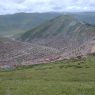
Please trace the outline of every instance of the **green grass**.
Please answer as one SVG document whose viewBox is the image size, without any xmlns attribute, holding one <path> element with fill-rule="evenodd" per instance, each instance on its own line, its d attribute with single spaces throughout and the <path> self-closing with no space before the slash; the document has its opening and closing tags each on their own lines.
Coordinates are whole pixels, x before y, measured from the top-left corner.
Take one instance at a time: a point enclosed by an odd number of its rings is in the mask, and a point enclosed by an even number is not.
<svg viewBox="0 0 95 95">
<path fill-rule="evenodd" d="M 5 72 L 7 71 L 0 71 L 0 95 L 95 95 L 95 57 L 93 56 L 86 59 L 76 60 L 66 60 L 49 64 L 33 65 L 35 66 L 19 68 L 13 71 Z"/>
</svg>

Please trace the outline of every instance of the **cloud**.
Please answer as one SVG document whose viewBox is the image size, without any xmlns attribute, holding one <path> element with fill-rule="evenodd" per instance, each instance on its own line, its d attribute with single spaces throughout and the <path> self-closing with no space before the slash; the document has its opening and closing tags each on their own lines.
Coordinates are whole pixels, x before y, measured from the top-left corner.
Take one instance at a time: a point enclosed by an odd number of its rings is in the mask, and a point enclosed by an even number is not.
<svg viewBox="0 0 95 95">
<path fill-rule="evenodd" d="M 94 11 L 95 9 L 95 0 L 0 0 L 0 14 L 16 13 L 17 12 L 42 12 L 57 11 Z"/>
<path fill-rule="evenodd" d="M 62 0 L 59 2 L 59 0 L 56 0 L 56 2 L 52 2 L 52 3 L 54 7 L 53 8 L 54 10 L 59 9 L 59 11 L 94 11 L 95 10 L 95 1 L 94 0 L 63 0 L 63 1 Z M 57 3 L 56 3 L 57 2 Z"/>
</svg>

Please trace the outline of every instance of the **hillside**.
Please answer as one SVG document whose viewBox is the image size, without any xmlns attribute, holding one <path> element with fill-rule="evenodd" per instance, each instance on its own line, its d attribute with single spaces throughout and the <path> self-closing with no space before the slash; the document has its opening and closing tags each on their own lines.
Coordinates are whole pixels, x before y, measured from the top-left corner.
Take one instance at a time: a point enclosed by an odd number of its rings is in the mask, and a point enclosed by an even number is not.
<svg viewBox="0 0 95 95">
<path fill-rule="evenodd" d="M 85 23 L 76 19 L 72 16 L 68 15 L 61 15 L 63 16 L 59 16 L 41 25 L 40 25 L 37 27 L 23 34 L 20 38 L 21 41 L 24 41 L 29 42 L 33 44 L 41 45 L 42 46 L 46 46 L 60 50 L 63 54 L 61 55 L 64 57 L 74 57 L 83 55 L 87 55 L 89 53 L 94 53 L 95 51 L 95 27 Z"/>
<path fill-rule="evenodd" d="M 21 33 L 31 29 L 37 26 L 38 25 L 39 25 L 44 22 L 51 19 L 56 17 L 57 16 L 61 14 L 59 13 L 15 13 L 17 14 L 9 15 L 0 15 L 0 35 L 5 35 L 12 36 L 14 34 Z"/>
<path fill-rule="evenodd" d="M 91 56 L 86 59 L 76 60 L 69 60 L 59 61 L 55 63 L 51 64 L 50 63 L 48 64 L 37 65 L 23 68 L 19 68 L 14 71 L 9 72 L 1 71 L 0 72 L 0 95 L 95 95 L 95 56 Z"/>
</svg>

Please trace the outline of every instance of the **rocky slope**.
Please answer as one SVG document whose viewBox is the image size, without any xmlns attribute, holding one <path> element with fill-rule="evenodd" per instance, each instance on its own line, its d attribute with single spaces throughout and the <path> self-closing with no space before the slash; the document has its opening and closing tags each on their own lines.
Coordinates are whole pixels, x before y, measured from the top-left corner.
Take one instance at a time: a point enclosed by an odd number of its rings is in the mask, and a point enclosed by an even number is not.
<svg viewBox="0 0 95 95">
<path fill-rule="evenodd" d="M 54 48 L 53 48 L 42 46 L 37 45 L 33 44 L 32 45 L 26 42 L 15 41 L 7 38 L 0 38 L 0 67 L 5 66 L 5 67 L 8 66 L 17 67 L 15 66 L 29 65 L 33 64 L 46 63 L 51 61 L 55 61 L 53 60 L 58 59 L 59 55 L 58 55 L 60 51 Z"/>
</svg>

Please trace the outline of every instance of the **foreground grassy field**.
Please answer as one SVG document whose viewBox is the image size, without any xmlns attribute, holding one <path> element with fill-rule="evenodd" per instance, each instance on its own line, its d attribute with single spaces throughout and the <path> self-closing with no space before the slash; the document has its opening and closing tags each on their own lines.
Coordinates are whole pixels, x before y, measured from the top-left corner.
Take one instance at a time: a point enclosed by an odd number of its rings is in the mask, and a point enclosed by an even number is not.
<svg viewBox="0 0 95 95">
<path fill-rule="evenodd" d="M 16 70 L 7 72 L 5 71 L 0 71 L 0 95 L 95 95 L 95 57 L 93 56 L 86 59 L 76 60 L 67 60 L 59 62 L 55 62 L 54 64 L 49 64 L 37 65 L 29 67 L 23 68 L 19 68 Z"/>
</svg>

